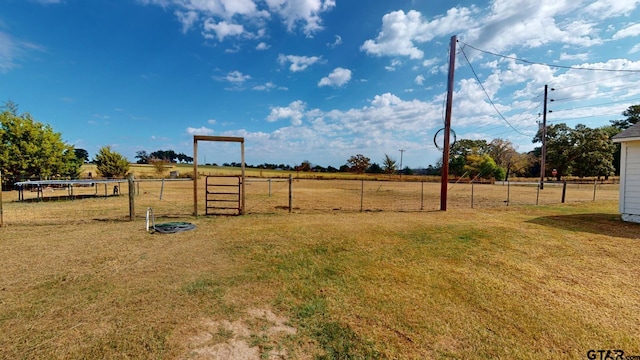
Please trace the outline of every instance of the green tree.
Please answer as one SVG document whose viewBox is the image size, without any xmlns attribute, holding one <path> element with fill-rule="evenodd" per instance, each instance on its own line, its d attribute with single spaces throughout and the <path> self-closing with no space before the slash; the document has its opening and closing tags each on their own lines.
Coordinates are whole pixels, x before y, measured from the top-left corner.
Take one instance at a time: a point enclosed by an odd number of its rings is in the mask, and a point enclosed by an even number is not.
<svg viewBox="0 0 640 360">
<path fill-rule="evenodd" d="M 124 156 L 112 150 L 110 146 L 103 146 L 98 152 L 95 157 L 95 162 L 97 165 L 97 170 L 99 175 L 106 178 L 122 178 L 126 176 L 129 170 L 129 162 Z"/>
<path fill-rule="evenodd" d="M 396 160 L 392 159 L 388 154 L 385 154 L 385 157 L 383 162 L 384 172 L 388 174 L 392 174 L 395 173 L 397 166 Z"/>
<path fill-rule="evenodd" d="M 361 154 L 356 154 L 358 155 L 352 156 L 348 159 L 347 164 L 350 166 L 351 170 L 359 174 L 360 174 L 364 173 L 367 168 L 369 167 L 370 163 L 370 158 L 366 157 L 365 156 Z"/>
<path fill-rule="evenodd" d="M 613 166 L 613 159 L 615 148 L 606 131 L 602 129 L 593 129 L 589 128 L 584 125 L 577 125 L 573 133 L 574 139 L 574 145 L 572 157 L 573 162 L 572 167 L 572 175 L 581 177 L 590 176 L 608 176 L 614 173 L 615 169 Z"/>
<path fill-rule="evenodd" d="M 470 178 L 484 178 L 488 179 L 495 178 L 498 180 L 503 180 L 504 176 L 504 169 L 500 168 L 493 159 L 487 153 L 483 154 L 469 154 L 466 158 L 466 164 L 463 169 L 468 173 Z"/>
<path fill-rule="evenodd" d="M 77 159 L 83 163 L 88 162 L 89 160 L 89 154 L 85 149 L 75 148 L 74 151 L 74 153 Z"/>
<path fill-rule="evenodd" d="M 365 172 L 367 173 L 378 174 L 384 173 L 384 171 L 380 165 L 376 163 L 372 163 L 366 170 Z"/>
<path fill-rule="evenodd" d="M 560 180 L 562 176 L 571 174 L 571 166 L 573 163 L 573 155 L 576 153 L 573 151 L 574 143 L 574 139 L 573 130 L 564 123 L 552 125 L 547 126 L 546 153 L 546 172 L 545 176 L 551 173 L 552 169 L 557 169 L 557 179 Z M 535 143 L 542 141 L 542 131 L 539 131 L 532 141 Z"/>
<path fill-rule="evenodd" d="M 573 130 L 564 123 L 547 127 L 546 156 L 546 177 L 553 169 L 557 169 L 556 179 L 560 180 L 562 176 L 573 175 L 582 177 L 587 176 L 608 176 L 614 173 L 613 161 L 615 148 L 609 137 L 608 131 L 604 129 L 591 129 L 579 123 Z M 541 140 L 540 131 L 534 139 L 534 143 Z"/>
<path fill-rule="evenodd" d="M 142 150 L 141 151 L 137 151 L 136 154 L 135 158 L 139 160 L 136 161 L 137 164 L 149 164 L 149 160 L 152 158 L 150 156 L 146 151 Z"/>
<path fill-rule="evenodd" d="M 465 174 L 466 157 L 470 154 L 477 154 L 481 155 L 487 153 L 490 149 L 490 147 L 486 140 L 480 140 L 462 139 L 455 142 L 450 148 L 449 171 L 450 174 L 458 176 L 464 176 Z"/>
<path fill-rule="evenodd" d="M 626 119 L 620 120 L 610 120 L 611 124 L 615 127 L 621 130 L 624 130 L 640 121 L 640 105 L 632 105 L 621 114 L 626 117 Z"/>
<path fill-rule="evenodd" d="M 44 179 L 59 176 L 70 178 L 78 178 L 82 161 L 76 158 L 73 146 L 69 145 L 62 140 L 61 134 L 56 132 L 48 125 L 36 121 L 27 113 L 17 115 L 17 105 L 10 102 L 0 114 L 0 170 L 9 178 L 20 180 L 31 178 L 39 178 Z"/>
</svg>

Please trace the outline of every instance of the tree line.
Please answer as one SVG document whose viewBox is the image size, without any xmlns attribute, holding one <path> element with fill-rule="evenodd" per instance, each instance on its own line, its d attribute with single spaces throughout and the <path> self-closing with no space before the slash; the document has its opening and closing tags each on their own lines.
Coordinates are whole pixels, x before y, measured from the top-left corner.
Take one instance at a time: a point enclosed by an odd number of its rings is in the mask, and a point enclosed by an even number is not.
<svg viewBox="0 0 640 360">
<path fill-rule="evenodd" d="M 0 114 L 0 169 L 3 175 L 3 181 L 15 182 L 29 179 L 78 178 L 82 164 L 90 160 L 87 150 L 75 148 L 62 140 L 62 135 L 54 131 L 51 126 L 37 121 L 28 113 L 19 114 L 17 105 L 10 101 L 2 107 Z M 619 174 L 620 145 L 612 142 L 611 137 L 640 121 L 640 105 L 632 105 L 622 113 L 625 119 L 611 120 L 609 125 L 593 128 L 580 124 L 572 128 L 563 123 L 548 125 L 546 131 L 546 177 L 554 170 L 558 181 L 564 176 L 592 176 L 605 177 Z M 511 176 L 534 177 L 540 176 L 540 162 L 541 146 L 527 153 L 518 152 L 512 142 L 503 139 L 483 140 L 462 139 L 451 145 L 449 169 L 450 174 L 457 177 L 507 179 Z M 442 167 L 441 161 L 434 166 L 430 165 L 425 169 L 398 168 L 396 160 L 386 154 L 379 165 L 361 153 L 348 158 L 346 163 L 338 168 L 313 165 L 307 159 L 298 165 L 268 164 L 247 167 L 301 171 L 405 174 L 409 175 L 415 172 L 426 175 L 439 175 Z M 129 160 L 106 145 L 100 149 L 92 161 L 97 165 L 98 177 L 125 177 L 129 170 Z M 136 153 L 137 163 L 161 166 L 166 163 L 193 163 L 193 157 L 170 150 L 158 150 L 153 152 L 140 151 Z M 540 144 L 543 135 L 541 129 L 531 141 Z M 222 166 L 240 166 L 240 163 L 226 163 Z"/>
</svg>

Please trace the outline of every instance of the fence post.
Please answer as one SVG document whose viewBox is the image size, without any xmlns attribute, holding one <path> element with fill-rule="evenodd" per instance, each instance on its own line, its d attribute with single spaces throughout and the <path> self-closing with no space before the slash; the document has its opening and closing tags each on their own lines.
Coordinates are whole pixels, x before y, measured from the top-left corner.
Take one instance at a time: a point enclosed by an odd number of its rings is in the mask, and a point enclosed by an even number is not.
<svg viewBox="0 0 640 360">
<path fill-rule="evenodd" d="M 134 196 L 135 187 L 134 181 L 134 177 L 133 173 L 130 173 L 128 177 L 128 181 L 129 201 L 129 221 L 133 221 L 135 217 Z"/>
<path fill-rule="evenodd" d="M 266 181 L 268 181 L 268 197 L 271 197 L 271 178 L 270 178 Z"/>
<path fill-rule="evenodd" d="M 293 175 L 291 174 L 289 174 L 289 213 L 293 212 L 292 211 L 292 191 Z"/>
<path fill-rule="evenodd" d="M 421 206 L 420 210 L 424 210 L 424 181 L 421 181 Z"/>
<path fill-rule="evenodd" d="M 160 195 L 159 199 L 162 200 L 163 194 L 163 192 L 165 181 L 164 177 L 162 180 L 161 187 Z"/>
<path fill-rule="evenodd" d="M 539 199 L 540 187 L 540 183 L 538 183 L 537 188 L 536 201 L 536 205 L 540 204 L 539 203 Z"/>
<path fill-rule="evenodd" d="M 364 211 L 363 210 L 363 204 L 364 186 L 364 179 L 361 179 L 361 195 L 360 208 L 360 212 Z"/>
<path fill-rule="evenodd" d="M 565 199 L 567 183 L 566 180 L 563 183 L 562 197 L 561 202 L 564 203 L 565 203 Z"/>
<path fill-rule="evenodd" d="M 591 200 L 595 202 L 596 196 L 597 180 L 596 178 L 594 181 L 593 199 L 594 200 Z"/>
<path fill-rule="evenodd" d="M 471 183 L 471 208 L 474 208 L 474 184 L 472 180 Z"/>
<path fill-rule="evenodd" d="M 511 182 L 507 181 L 507 196 L 506 205 L 509 206 L 510 200 L 510 183 Z"/>
</svg>

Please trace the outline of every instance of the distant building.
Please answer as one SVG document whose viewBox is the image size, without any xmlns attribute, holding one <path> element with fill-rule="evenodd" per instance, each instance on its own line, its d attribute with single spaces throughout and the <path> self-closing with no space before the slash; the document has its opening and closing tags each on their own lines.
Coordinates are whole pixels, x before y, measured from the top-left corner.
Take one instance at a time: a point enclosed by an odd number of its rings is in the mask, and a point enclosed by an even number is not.
<svg viewBox="0 0 640 360">
<path fill-rule="evenodd" d="M 637 123 L 620 133 L 612 137 L 613 142 L 621 143 L 620 177 L 619 206 L 620 212 L 624 221 L 640 223 L 640 123 Z"/>
</svg>

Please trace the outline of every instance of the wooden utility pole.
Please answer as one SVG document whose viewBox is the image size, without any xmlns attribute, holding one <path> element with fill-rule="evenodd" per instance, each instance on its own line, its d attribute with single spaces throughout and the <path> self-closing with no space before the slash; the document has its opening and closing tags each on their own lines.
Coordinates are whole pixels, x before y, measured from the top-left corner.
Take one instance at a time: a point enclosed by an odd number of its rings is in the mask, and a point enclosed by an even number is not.
<svg viewBox="0 0 640 360">
<path fill-rule="evenodd" d="M 542 142 L 541 155 L 540 178 L 540 189 L 543 190 L 544 188 L 545 164 L 546 162 L 546 137 L 547 128 L 546 123 L 547 109 L 548 89 L 548 85 L 545 85 L 544 92 L 543 116 L 542 131 Z"/>
<path fill-rule="evenodd" d="M 4 226 L 3 221 L 3 216 L 2 197 L 2 173 L 0 170 L 0 227 L 2 227 Z"/>
<path fill-rule="evenodd" d="M 449 53 L 450 52 L 448 80 L 447 90 L 444 135 L 443 156 L 441 182 L 441 202 L 440 211 L 447 211 L 447 195 L 449 163 L 450 141 L 451 117 L 452 103 L 454 83 L 455 57 L 457 37 L 455 35 L 451 37 Z"/>
</svg>

